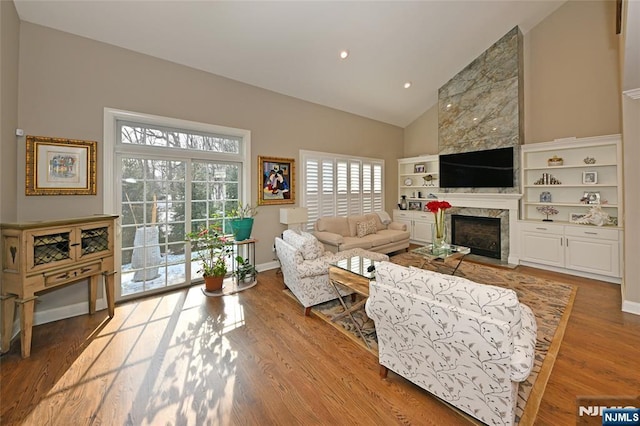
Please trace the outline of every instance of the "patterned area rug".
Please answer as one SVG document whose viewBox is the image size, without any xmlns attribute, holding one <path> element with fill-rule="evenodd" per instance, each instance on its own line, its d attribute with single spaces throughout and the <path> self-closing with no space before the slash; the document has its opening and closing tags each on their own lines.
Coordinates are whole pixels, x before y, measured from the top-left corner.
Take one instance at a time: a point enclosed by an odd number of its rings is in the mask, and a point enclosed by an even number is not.
<svg viewBox="0 0 640 426">
<path fill-rule="evenodd" d="M 456 272 L 456 276 L 462 276 L 475 282 L 513 289 L 517 294 L 521 302 L 529 306 L 535 314 L 538 329 L 536 346 L 535 363 L 531 374 L 526 381 L 520 384 L 516 414 L 516 422 L 521 425 L 533 424 L 549 377 L 562 340 L 577 288 L 573 285 L 534 277 L 511 269 L 490 266 L 470 262 L 465 260 Z M 339 330 L 363 347 L 377 356 L 378 348 L 373 321 L 367 318 L 363 309 L 353 314 L 355 320 L 361 325 L 370 348 L 367 348 L 353 324 L 348 317 L 341 318 L 334 322 L 332 318 L 344 310 L 338 301 L 334 300 L 315 306 L 312 310 L 316 315 L 334 325 Z M 456 265 L 457 260 L 424 262 L 424 258 L 415 253 L 409 252 L 393 256 L 390 260 L 396 264 L 419 267 L 449 274 Z M 351 297 L 345 297 L 345 303 L 350 307 Z"/>
</svg>

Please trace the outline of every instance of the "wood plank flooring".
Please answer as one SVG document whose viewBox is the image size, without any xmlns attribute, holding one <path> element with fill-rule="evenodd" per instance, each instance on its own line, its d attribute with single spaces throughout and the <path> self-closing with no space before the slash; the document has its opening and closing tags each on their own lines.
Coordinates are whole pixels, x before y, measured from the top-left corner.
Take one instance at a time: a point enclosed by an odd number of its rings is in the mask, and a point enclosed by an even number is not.
<svg viewBox="0 0 640 426">
<path fill-rule="evenodd" d="M 32 356 L 22 361 L 18 341 L 14 341 L 9 352 L 0 358 L 0 424 L 5 425 L 305 425 L 309 424 L 418 425 L 464 425 L 470 422 L 406 380 L 390 372 L 388 380 L 379 379 L 377 359 L 318 318 L 302 316 L 302 307 L 282 292 L 282 278 L 273 271 L 260 272 L 258 286 L 225 298 L 205 298 L 198 286 L 117 306 L 115 318 L 109 320 L 105 311 L 34 327 Z M 620 286 L 523 267 L 518 268 L 528 273 L 579 285 L 573 311 L 535 423 L 542 425 L 575 424 L 576 395 L 636 395 L 640 393 L 640 317 L 620 312 Z"/>
</svg>

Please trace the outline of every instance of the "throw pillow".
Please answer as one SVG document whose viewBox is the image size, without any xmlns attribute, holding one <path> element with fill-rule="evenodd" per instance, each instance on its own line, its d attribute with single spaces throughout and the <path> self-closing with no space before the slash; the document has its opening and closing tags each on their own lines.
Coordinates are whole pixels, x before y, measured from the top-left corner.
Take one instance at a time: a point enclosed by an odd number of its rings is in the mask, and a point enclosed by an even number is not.
<svg viewBox="0 0 640 426">
<path fill-rule="evenodd" d="M 302 255 L 305 260 L 314 260 L 320 257 L 324 254 L 324 246 L 311 234 L 302 231 L 301 236 L 304 240 L 304 242 L 299 248 Z"/>
<path fill-rule="evenodd" d="M 356 235 L 360 238 L 370 234 L 375 234 L 377 231 L 375 220 L 371 219 L 372 220 L 362 221 L 357 223 Z"/>
</svg>

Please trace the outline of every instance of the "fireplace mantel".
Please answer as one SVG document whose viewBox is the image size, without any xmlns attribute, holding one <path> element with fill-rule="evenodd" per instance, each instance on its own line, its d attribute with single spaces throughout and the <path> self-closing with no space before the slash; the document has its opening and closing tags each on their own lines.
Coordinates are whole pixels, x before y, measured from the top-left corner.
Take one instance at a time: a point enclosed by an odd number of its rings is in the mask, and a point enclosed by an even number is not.
<svg viewBox="0 0 640 426">
<path fill-rule="evenodd" d="M 518 228 L 519 204 L 522 194 L 516 193 L 435 193 L 439 200 L 445 200 L 455 207 L 477 208 L 509 210 L 509 245 L 508 264 L 519 264 L 519 251 L 520 245 Z"/>
</svg>

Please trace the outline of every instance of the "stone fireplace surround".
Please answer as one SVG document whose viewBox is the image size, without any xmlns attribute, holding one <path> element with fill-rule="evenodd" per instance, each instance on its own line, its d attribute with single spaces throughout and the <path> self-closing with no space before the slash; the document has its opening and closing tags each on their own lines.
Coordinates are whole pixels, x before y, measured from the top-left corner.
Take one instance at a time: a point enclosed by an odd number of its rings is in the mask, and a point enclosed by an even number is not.
<svg viewBox="0 0 640 426">
<path fill-rule="evenodd" d="M 500 217 L 501 221 L 501 261 L 515 265 L 519 264 L 519 247 L 520 247 L 518 230 L 517 226 L 519 203 L 522 194 L 504 193 L 435 193 L 439 200 L 448 201 L 454 209 L 449 209 L 446 213 L 446 226 L 450 232 L 451 223 L 450 214 L 452 213 L 470 216 L 491 217 Z"/>
</svg>

